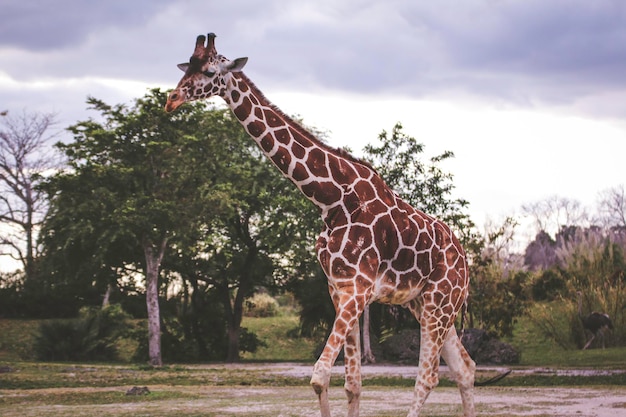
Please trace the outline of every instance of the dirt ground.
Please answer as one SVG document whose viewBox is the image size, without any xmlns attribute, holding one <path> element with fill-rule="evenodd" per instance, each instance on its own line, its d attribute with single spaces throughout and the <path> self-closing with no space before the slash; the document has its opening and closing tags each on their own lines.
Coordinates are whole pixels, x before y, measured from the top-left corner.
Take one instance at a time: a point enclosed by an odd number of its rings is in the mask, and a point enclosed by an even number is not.
<svg viewBox="0 0 626 417">
<path fill-rule="evenodd" d="M 162 385 L 149 387 L 153 394 L 176 392 L 193 395 L 193 397 L 134 402 L 121 401 L 113 404 L 97 404 L 68 406 L 37 402 L 20 405 L 19 409 L 0 408 L 0 415 L 8 417 L 17 416 L 198 416 L 230 417 L 241 416 L 318 417 L 319 413 L 315 396 L 311 388 L 307 386 L 287 387 L 178 386 Z M 476 402 L 477 414 L 483 416 L 540 416 L 615 417 L 626 416 L 626 387 L 564 388 L 560 387 L 532 388 L 490 386 L 476 388 Z M 362 393 L 361 417 L 405 416 L 412 400 L 412 388 L 372 387 L 365 386 Z M 422 413 L 425 416 L 458 416 L 463 415 L 457 388 L 438 387 L 431 394 Z M 312 366 L 293 364 L 246 364 L 242 365 L 222 365 L 227 368 L 263 370 L 269 374 L 297 376 L 309 376 Z M 363 373 L 366 377 L 371 375 L 414 377 L 417 367 L 391 366 L 364 366 Z M 114 387 L 110 388 L 91 388 L 28 390 L 53 398 L 60 395 L 101 392 L 124 392 L 130 387 Z M 331 406 L 334 416 L 346 416 L 346 400 L 342 388 L 337 387 L 330 390 Z M 0 404 L 3 396 L 21 394 L 17 392 L 0 390 Z M 334 367 L 333 374 L 343 373 L 342 367 Z M 536 372 L 558 372 L 542 369 Z M 442 374 L 448 370 L 443 366 Z"/>
<path fill-rule="evenodd" d="M 592 388 L 565 388 L 555 387 L 545 388 L 495 387 L 476 387 L 475 398 L 478 415 L 532 416 L 626 417 L 626 387 Z M 408 411 L 412 400 L 412 389 L 399 388 L 376 388 L 364 387 L 362 395 L 361 416 L 402 415 Z M 444 415 L 463 415 L 458 390 L 454 388 L 436 388 L 430 395 L 422 414 L 435 416 Z M 417 366 L 377 365 L 369 365 L 362 368 L 363 377 L 380 375 L 385 376 L 400 376 L 404 378 L 414 378 L 417 373 Z M 626 373 L 626 370 L 609 371 L 603 370 L 557 370 L 545 368 L 514 370 L 513 373 L 556 375 L 583 375 L 617 373 Z M 311 366 L 296 364 L 275 364 L 270 366 L 269 372 L 292 376 L 310 376 Z M 345 396 L 339 387 L 333 395 L 335 415 L 345 415 Z M 480 374 L 498 374 L 508 369 L 497 367 L 480 367 L 477 373 L 477 380 L 481 379 Z M 343 366 L 334 366 L 333 376 L 343 375 Z M 440 373 L 443 377 L 450 372 L 446 366 L 441 366 Z M 317 416 L 317 410 L 313 412 L 303 412 L 302 416 Z"/>
</svg>

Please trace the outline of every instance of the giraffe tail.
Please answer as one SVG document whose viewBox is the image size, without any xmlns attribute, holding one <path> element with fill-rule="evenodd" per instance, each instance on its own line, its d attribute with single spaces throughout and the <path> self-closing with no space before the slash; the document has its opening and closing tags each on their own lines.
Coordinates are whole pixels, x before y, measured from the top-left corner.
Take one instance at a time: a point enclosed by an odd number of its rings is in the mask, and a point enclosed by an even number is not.
<svg viewBox="0 0 626 417">
<path fill-rule="evenodd" d="M 509 369 L 509 370 L 506 371 L 489 379 L 482 381 L 476 381 L 473 386 L 485 386 L 489 385 L 494 384 L 501 380 L 507 376 L 513 371 Z"/>
<path fill-rule="evenodd" d="M 461 307 L 460 322 L 460 332 L 461 336 L 464 333 L 465 327 L 466 316 L 468 308 L 468 303 L 466 298 Z"/>
</svg>

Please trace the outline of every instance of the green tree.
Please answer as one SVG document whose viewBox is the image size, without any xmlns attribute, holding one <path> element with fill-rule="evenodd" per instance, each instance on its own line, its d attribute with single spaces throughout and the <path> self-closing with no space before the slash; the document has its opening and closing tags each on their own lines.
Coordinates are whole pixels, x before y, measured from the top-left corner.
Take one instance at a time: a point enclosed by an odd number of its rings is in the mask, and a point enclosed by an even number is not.
<svg viewBox="0 0 626 417">
<path fill-rule="evenodd" d="M 207 290 L 215 291 L 224 308 L 227 324 L 228 348 L 226 360 L 232 362 L 239 360 L 239 352 L 243 350 L 240 343 L 245 340 L 246 330 L 241 327 L 245 299 L 251 296 L 260 287 L 279 292 L 291 280 L 307 273 L 305 268 L 312 257 L 312 224 L 318 224 L 306 219 L 319 218 L 313 206 L 265 158 L 236 121 L 231 119 L 233 134 L 221 141 L 220 146 L 226 150 L 217 181 L 218 187 L 229 190 L 230 204 L 223 216 L 214 218 L 205 229 L 208 233 L 196 235 L 197 241 L 189 244 L 193 254 L 180 270 L 184 270 L 183 276 L 196 287 L 198 281 L 205 282 Z M 180 256 L 179 261 L 184 263 L 185 256 Z"/>
<path fill-rule="evenodd" d="M 487 330 L 500 336 L 510 335 L 519 316 L 525 311 L 530 299 L 528 285 L 531 277 L 529 273 L 522 271 L 519 256 L 510 253 L 509 249 L 518 223 L 513 217 L 506 217 L 501 224 L 487 224 L 485 233 L 477 236 L 466 245 L 466 250 L 471 258 L 470 271 L 471 287 L 467 305 L 470 327 L 477 327 Z"/>
<path fill-rule="evenodd" d="M 466 211 L 469 204 L 467 200 L 453 197 L 453 175 L 444 171 L 439 165 L 454 156 L 453 152 L 447 151 L 432 157 L 427 161 L 423 160 L 424 145 L 405 133 L 401 124 L 397 123 L 393 128 L 390 134 L 385 130 L 378 136 L 379 146 L 369 144 L 364 147 L 365 157 L 371 161 L 373 166 L 389 186 L 395 191 L 406 201 L 414 207 L 430 215 L 438 218 L 454 229 L 463 243 L 472 238 L 472 230 L 474 225 Z"/>
<path fill-rule="evenodd" d="M 74 142 L 56 145 L 66 154 L 70 169 L 58 174 L 48 182 L 47 189 L 50 195 L 51 211 L 44 225 L 42 240 L 45 245 L 50 274 L 68 273 L 73 265 L 81 276 L 77 280 L 105 288 L 115 279 L 117 270 L 127 268 L 143 271 L 147 305 L 150 363 L 156 367 L 162 364 L 160 340 L 159 279 L 161 264 L 167 248 L 173 245 L 212 210 L 219 206 L 214 199 L 221 200 L 219 193 L 213 192 L 211 179 L 215 172 L 212 156 L 205 140 L 212 125 L 204 120 L 206 107 L 201 104 L 189 106 L 172 117 L 162 110 L 166 98 L 164 93 L 155 89 L 129 107 L 122 105 L 111 106 L 94 98 L 88 98 L 88 104 L 101 115 L 102 123 L 91 120 L 80 122 L 68 129 L 74 136 Z"/>
</svg>

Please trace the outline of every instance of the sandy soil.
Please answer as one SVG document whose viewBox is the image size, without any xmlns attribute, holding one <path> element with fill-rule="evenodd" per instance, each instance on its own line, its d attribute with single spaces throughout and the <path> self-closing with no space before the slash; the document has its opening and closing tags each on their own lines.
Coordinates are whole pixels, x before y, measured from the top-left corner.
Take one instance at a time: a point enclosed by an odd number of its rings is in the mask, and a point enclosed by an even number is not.
<svg viewBox="0 0 626 417">
<path fill-rule="evenodd" d="M 626 417 L 626 387 L 595 388 L 543 388 L 495 387 L 476 387 L 476 404 L 479 415 L 534 416 Z M 412 389 L 374 388 L 365 387 L 362 396 L 361 414 L 365 416 L 378 416 L 382 413 L 387 414 L 406 413 L 412 400 Z M 462 410 L 458 390 L 453 388 L 436 388 L 429 396 L 423 415 L 462 415 Z M 362 368 L 363 377 L 380 375 L 385 376 L 400 376 L 404 378 L 414 378 L 417 373 L 417 366 L 377 365 L 367 365 Z M 298 364 L 248 364 L 235 366 L 246 366 L 276 374 L 297 377 L 308 377 L 311 372 L 311 366 Z M 626 370 L 562 370 L 545 368 L 514 370 L 511 374 L 580 375 L 626 373 Z M 345 414 L 345 396 L 339 387 L 333 397 L 335 402 L 333 406 L 338 416 Z M 505 367 L 480 367 L 477 371 L 477 380 L 506 371 Z M 333 375 L 342 375 L 344 371 L 342 366 L 334 366 Z M 317 412 L 306 412 L 302 409 L 302 416 L 317 416 Z M 449 371 L 446 366 L 441 366 L 440 373 L 445 376 Z"/>
</svg>

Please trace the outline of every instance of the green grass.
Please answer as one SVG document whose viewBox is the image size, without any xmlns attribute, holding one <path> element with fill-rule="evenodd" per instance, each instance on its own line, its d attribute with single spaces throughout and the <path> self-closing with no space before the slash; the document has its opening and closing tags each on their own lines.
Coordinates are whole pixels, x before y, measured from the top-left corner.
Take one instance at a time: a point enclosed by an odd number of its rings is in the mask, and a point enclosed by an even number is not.
<svg viewBox="0 0 626 417">
<path fill-rule="evenodd" d="M 0 389 L 42 389 L 131 386 L 165 385 L 186 386 L 276 386 L 305 385 L 309 382 L 307 378 L 291 378 L 257 369 L 234 367 L 222 364 L 190 366 L 166 366 L 154 369 L 149 367 L 132 365 L 85 364 L 22 362 L 14 362 L 8 363 L 0 362 L 0 366 L 9 366 L 12 372 L 0 373 Z"/>
<path fill-rule="evenodd" d="M 33 345 L 41 320 L 36 320 L 0 319 L 0 361 L 5 360 L 28 360 L 34 358 Z"/>
<path fill-rule="evenodd" d="M 299 320 L 297 316 L 282 316 L 262 318 L 245 317 L 241 325 L 257 335 L 267 346 L 261 347 L 254 353 L 245 352 L 242 356 L 243 360 L 260 361 L 285 361 L 308 362 L 314 361 L 315 341 L 311 339 L 293 336 L 297 331 Z"/>
<path fill-rule="evenodd" d="M 22 395 L 18 396 L 0 396 L 0 406 L 13 406 L 26 403 L 31 406 L 38 405 L 89 405 L 144 402 L 149 401 L 159 401 L 173 399 L 197 399 L 201 397 L 198 394 L 192 393 L 165 391 L 159 391 L 151 392 L 146 395 L 127 395 L 123 389 L 103 389 L 95 391 L 79 391 L 63 390 L 60 392 L 53 392 L 37 390 L 29 390 Z"/>
<path fill-rule="evenodd" d="M 527 317 L 521 317 L 516 325 L 513 337 L 506 340 L 522 352 L 520 367 L 551 367 L 562 368 L 581 367 L 626 369 L 626 348 L 616 348 L 580 350 L 566 350 L 551 341 L 546 339 Z M 266 345 L 254 353 L 244 353 L 241 358 L 245 361 L 266 361 L 283 362 L 287 361 L 304 362 L 313 362 L 315 349 L 317 341 L 306 338 L 294 337 L 293 334 L 297 334 L 298 318 L 293 315 L 284 315 L 276 317 L 260 318 L 245 317 L 242 325 L 255 333 Z M 0 362 L 8 362 L 34 360 L 32 345 L 40 320 L 16 320 L 0 319 Z"/>
<path fill-rule="evenodd" d="M 576 349 L 566 350 L 559 346 L 553 341 L 546 339 L 528 317 L 521 317 L 516 325 L 513 336 L 504 341 L 510 343 L 521 351 L 521 366 L 569 368 L 574 367 L 608 368 L 626 369 L 626 347 L 615 347 L 604 349 L 589 349 L 584 351 Z"/>
</svg>

